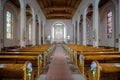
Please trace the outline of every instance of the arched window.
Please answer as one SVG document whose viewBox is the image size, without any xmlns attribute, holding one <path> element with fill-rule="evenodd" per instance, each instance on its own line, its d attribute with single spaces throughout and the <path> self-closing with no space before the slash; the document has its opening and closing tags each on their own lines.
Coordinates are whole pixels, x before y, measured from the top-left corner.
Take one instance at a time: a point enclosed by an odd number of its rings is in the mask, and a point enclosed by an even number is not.
<svg viewBox="0 0 120 80">
<path fill-rule="evenodd" d="M 12 39 L 12 24 L 13 22 L 12 17 L 12 13 L 8 11 L 6 11 L 6 38 L 8 39 Z"/>
<path fill-rule="evenodd" d="M 112 32 L 113 34 L 112 29 L 112 11 L 109 11 L 107 14 L 107 36 L 108 38 L 112 38 Z"/>
</svg>

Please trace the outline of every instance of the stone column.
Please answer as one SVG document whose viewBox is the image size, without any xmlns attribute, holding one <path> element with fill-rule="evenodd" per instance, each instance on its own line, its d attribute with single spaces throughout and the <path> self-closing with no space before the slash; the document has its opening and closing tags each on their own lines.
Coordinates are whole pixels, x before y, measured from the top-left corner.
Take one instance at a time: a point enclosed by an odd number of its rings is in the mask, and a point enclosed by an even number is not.
<svg viewBox="0 0 120 80">
<path fill-rule="evenodd" d="M 41 45 L 41 21 L 39 19 L 39 45 Z"/>
<path fill-rule="evenodd" d="M 98 28 L 99 30 L 98 26 L 99 28 L 98 23 L 98 12 L 99 14 L 98 10 L 98 6 L 99 0 L 94 0 L 93 13 L 93 47 L 98 47 L 98 42 L 99 44 L 98 40 L 99 42 L 99 36 L 98 38 L 99 34 L 98 36 L 99 31 Z"/>
<path fill-rule="evenodd" d="M 117 21 L 119 21 L 118 26 L 119 24 L 119 35 L 118 33 L 119 41 L 119 52 L 120 50 L 120 0 L 119 1 L 119 6 L 118 11 L 119 9 L 119 15 L 118 16 L 119 20 Z"/>
<path fill-rule="evenodd" d="M 74 34 L 74 41 L 73 39 L 74 43 L 73 43 L 74 45 L 76 41 L 75 37 L 76 38 L 75 32 L 76 33 L 75 27 L 76 27 L 74 22 L 73 27 L 74 32 L 73 30 Z"/>
<path fill-rule="evenodd" d="M 43 26 L 42 30 L 43 34 L 42 32 L 43 38 L 43 45 L 44 43 L 44 30 L 45 24 L 43 24 L 42 28 Z"/>
<path fill-rule="evenodd" d="M 20 6 L 20 47 L 25 47 L 24 35 L 25 35 L 24 29 L 26 26 L 26 18 L 25 5 L 23 4 L 21 5 Z"/>
<path fill-rule="evenodd" d="M 78 17 L 77 24 L 77 45 L 81 44 L 80 43 L 80 25 L 79 27 L 80 21 L 80 17 Z"/>
<path fill-rule="evenodd" d="M 0 52 L 2 47 L 3 49 L 4 45 L 3 46 L 4 42 L 3 44 L 3 37 L 4 33 L 3 24 L 4 26 L 3 22 L 4 18 L 3 20 L 3 8 L 2 1 L 0 0 Z"/>
<path fill-rule="evenodd" d="M 87 41 L 86 38 L 87 40 L 86 35 L 86 13 L 87 13 L 85 9 L 85 12 L 83 14 L 83 45 L 87 45 L 86 42 Z"/>
<path fill-rule="evenodd" d="M 35 46 L 36 44 L 36 34 L 35 36 L 36 32 L 36 21 L 35 16 L 36 15 L 32 14 L 32 18 L 33 22 L 32 27 L 32 45 Z"/>
</svg>

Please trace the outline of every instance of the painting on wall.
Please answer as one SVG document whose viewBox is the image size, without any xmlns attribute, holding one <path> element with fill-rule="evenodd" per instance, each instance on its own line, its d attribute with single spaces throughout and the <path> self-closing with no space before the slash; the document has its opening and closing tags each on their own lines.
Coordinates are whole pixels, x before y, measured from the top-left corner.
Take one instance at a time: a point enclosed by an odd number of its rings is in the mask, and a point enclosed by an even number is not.
<svg viewBox="0 0 120 80">
<path fill-rule="evenodd" d="M 60 42 L 63 42 L 64 40 L 64 25 L 62 24 L 55 24 L 54 29 L 54 38 L 55 36 L 54 41 L 58 43 Z"/>
</svg>

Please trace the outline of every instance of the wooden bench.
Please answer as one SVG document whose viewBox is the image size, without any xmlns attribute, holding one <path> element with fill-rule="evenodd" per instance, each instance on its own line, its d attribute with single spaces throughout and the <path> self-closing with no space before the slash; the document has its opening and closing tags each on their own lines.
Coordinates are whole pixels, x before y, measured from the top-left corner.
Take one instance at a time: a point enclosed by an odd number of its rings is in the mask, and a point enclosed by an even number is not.
<svg viewBox="0 0 120 80">
<path fill-rule="evenodd" d="M 34 80 L 32 76 L 32 64 L 30 62 L 26 62 L 22 64 L 10 64 L 12 63 L 6 64 L 7 63 L 0 64 L 0 79 L 19 79 L 30 80 Z"/>
<path fill-rule="evenodd" d="M 72 60 L 73 62 L 74 60 L 74 52 L 77 53 L 81 53 L 94 52 L 113 52 L 115 50 L 113 49 L 107 49 L 99 48 L 95 48 L 87 46 L 83 46 L 73 45 L 66 45 L 68 46 L 65 45 L 63 46 L 66 51 Z"/>
<path fill-rule="evenodd" d="M 23 52 L 0 52 L 1 58 L 2 58 L 1 63 L 2 61 L 5 62 L 9 62 L 7 63 L 11 62 L 16 63 L 20 62 L 20 59 L 22 62 L 22 58 L 24 60 L 28 60 L 32 61 L 33 64 L 34 62 L 34 66 L 38 66 L 38 72 L 37 70 L 38 76 L 40 74 L 42 69 L 43 69 L 44 66 L 45 68 L 46 62 L 50 57 L 51 53 L 52 54 L 55 47 L 56 46 L 54 46 L 50 48 L 46 51 L 45 51 L 42 53 L 38 51 L 37 53 L 37 51 L 33 52 L 35 51 L 29 52 L 28 51 L 26 52 L 21 51 Z M 3 59 L 4 57 L 2 56 L 5 56 L 6 59 L 12 59 L 12 61 Z M 23 58 L 27 57 L 26 58 L 26 59 Z"/>
<path fill-rule="evenodd" d="M 120 63 L 100 63 L 97 61 L 93 61 L 91 64 L 91 75 L 89 76 L 90 78 L 90 80 L 101 80 L 101 78 L 102 76 L 106 76 L 105 73 L 106 75 L 107 73 L 107 78 L 112 77 L 116 77 L 114 78 L 119 77 L 120 78 L 119 74 L 120 76 Z M 102 73 L 103 73 L 104 74 L 102 74 Z M 109 75 L 110 74 L 112 75 Z"/>
<path fill-rule="evenodd" d="M 113 49 L 111 50 L 111 49 L 101 49 L 101 48 L 93 48 L 93 47 L 89 47 L 89 46 L 78 46 L 78 45 L 70 45 L 70 47 L 67 46 L 65 45 L 63 46 L 66 51 L 70 57 L 72 61 L 75 62 L 76 67 L 78 65 L 78 61 L 77 60 L 79 59 L 79 54 L 87 54 L 87 55 L 90 54 L 91 55 L 91 54 L 104 54 L 105 53 L 105 54 L 108 54 L 108 52 L 110 52 L 110 54 L 117 53 L 118 54 L 118 52 L 114 52 Z M 72 47 L 71 46 L 72 46 Z M 71 48 L 70 47 L 71 47 Z M 72 48 L 72 49 L 71 49 Z M 112 53 L 113 52 L 113 53 Z"/>
<path fill-rule="evenodd" d="M 66 45 L 67 47 L 71 47 L 70 48 L 79 52 L 84 51 L 82 52 L 86 51 L 84 52 L 95 51 L 105 51 L 103 52 L 108 51 L 115 51 L 115 49 L 113 48 L 108 49 L 102 48 L 97 48 L 90 46 L 77 45 Z"/>
<path fill-rule="evenodd" d="M 30 52 L 30 53 L 34 52 L 32 55 L 35 53 L 36 54 L 38 52 L 43 55 L 44 59 L 43 57 L 44 61 L 43 59 L 44 63 L 44 67 L 46 65 L 46 61 L 49 59 L 52 54 L 52 53 L 55 48 L 54 44 L 53 46 L 48 45 L 44 45 L 42 46 L 37 46 L 24 48 L 16 49 L 10 49 L 7 51 L 12 52 Z M 43 53 L 47 53 L 47 55 L 45 54 Z M 30 55 L 32 54 L 27 53 Z"/>
<path fill-rule="evenodd" d="M 85 76 L 85 71 L 84 73 L 85 69 L 83 68 L 87 67 L 91 67 L 90 66 L 91 61 L 95 60 L 106 63 L 111 62 L 120 62 L 120 55 L 119 54 L 113 55 L 85 55 L 85 56 L 81 54 L 79 57 L 79 65 L 78 63 L 79 67 L 79 68 L 83 75 Z"/>
<path fill-rule="evenodd" d="M 77 53 L 77 52 L 73 54 L 76 56 L 73 57 L 74 59 L 75 64 L 78 65 L 79 61 L 79 57 L 81 54 L 85 56 L 90 55 L 117 55 L 115 54 L 119 55 L 120 53 L 120 52 L 111 52 L 107 51 L 109 52 L 85 52 Z"/>
<path fill-rule="evenodd" d="M 19 46 L 13 46 L 9 47 L 4 47 L 0 50 L 3 52 L 3 51 L 7 51 L 9 49 L 16 49 L 21 47 Z"/>
<path fill-rule="evenodd" d="M 0 55 L 0 64 L 5 63 L 19 64 L 26 62 L 26 61 L 30 61 L 33 65 L 33 72 L 36 73 L 38 73 L 34 75 L 37 76 L 38 76 L 42 70 L 43 66 L 43 57 L 41 55 L 35 56 L 21 55 Z"/>
<path fill-rule="evenodd" d="M 38 45 L 40 46 L 35 46 L 22 48 L 12 49 L 8 49 L 8 51 L 20 51 L 18 52 L 22 51 L 20 52 L 24 51 L 22 52 L 29 51 L 35 51 L 33 52 L 38 51 L 36 52 L 40 51 L 38 52 L 45 51 L 51 47 L 53 46 L 51 45 Z"/>
</svg>

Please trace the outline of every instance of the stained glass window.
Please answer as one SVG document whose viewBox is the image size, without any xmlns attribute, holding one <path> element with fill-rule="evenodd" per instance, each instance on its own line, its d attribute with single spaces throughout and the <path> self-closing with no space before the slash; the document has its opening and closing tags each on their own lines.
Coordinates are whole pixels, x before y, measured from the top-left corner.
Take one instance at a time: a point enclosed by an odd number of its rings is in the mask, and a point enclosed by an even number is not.
<svg viewBox="0 0 120 80">
<path fill-rule="evenodd" d="M 112 38 L 112 11 L 109 11 L 107 15 L 107 36 L 108 38 Z"/>
<path fill-rule="evenodd" d="M 12 39 L 12 13 L 8 11 L 6 13 L 6 38 L 8 39 Z"/>
</svg>

